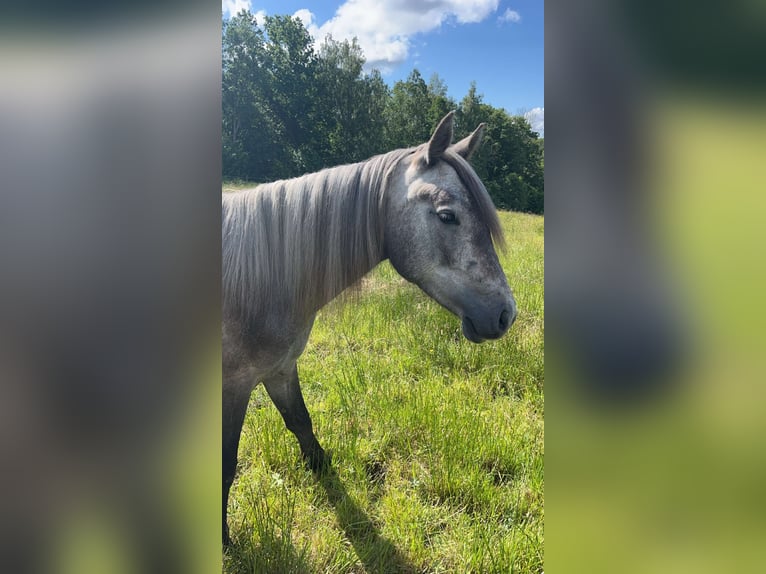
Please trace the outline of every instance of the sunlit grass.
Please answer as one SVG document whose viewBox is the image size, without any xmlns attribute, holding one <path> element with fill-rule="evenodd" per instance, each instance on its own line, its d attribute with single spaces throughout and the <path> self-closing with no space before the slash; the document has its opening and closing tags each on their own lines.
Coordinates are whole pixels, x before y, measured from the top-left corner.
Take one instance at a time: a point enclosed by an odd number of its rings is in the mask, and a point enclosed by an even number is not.
<svg viewBox="0 0 766 574">
<path fill-rule="evenodd" d="M 367 278 L 361 291 L 321 311 L 308 346 L 299 363 L 303 391 L 319 440 L 332 454 L 334 473 L 319 481 L 302 465 L 297 444 L 261 387 L 253 393 L 240 448 L 240 466 L 230 501 L 230 521 L 234 548 L 223 558 L 226 572 L 540 572 L 543 568 L 543 380 L 543 217 L 501 212 L 509 248 L 501 258 L 517 300 L 520 315 L 508 335 L 498 341 L 475 345 L 463 338 L 458 320 L 399 277 L 386 262 Z"/>
</svg>

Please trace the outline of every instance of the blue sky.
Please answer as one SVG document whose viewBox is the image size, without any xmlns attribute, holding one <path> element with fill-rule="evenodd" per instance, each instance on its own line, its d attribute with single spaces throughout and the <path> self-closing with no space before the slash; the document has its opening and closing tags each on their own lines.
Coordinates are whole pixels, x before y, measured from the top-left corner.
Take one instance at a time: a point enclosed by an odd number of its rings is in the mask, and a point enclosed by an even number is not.
<svg viewBox="0 0 766 574">
<path fill-rule="evenodd" d="M 379 68 L 388 84 L 405 78 L 415 66 L 426 80 L 435 72 L 446 82 L 450 96 L 459 101 L 464 96 L 474 79 L 487 104 L 504 108 L 511 113 L 527 112 L 533 127 L 542 132 L 544 125 L 544 0 L 344 0 L 325 1 L 295 0 L 221 0 L 224 17 L 245 7 L 255 14 L 291 14 L 301 18 L 318 43 L 330 32 L 336 40 L 357 36 L 370 65 Z"/>
</svg>

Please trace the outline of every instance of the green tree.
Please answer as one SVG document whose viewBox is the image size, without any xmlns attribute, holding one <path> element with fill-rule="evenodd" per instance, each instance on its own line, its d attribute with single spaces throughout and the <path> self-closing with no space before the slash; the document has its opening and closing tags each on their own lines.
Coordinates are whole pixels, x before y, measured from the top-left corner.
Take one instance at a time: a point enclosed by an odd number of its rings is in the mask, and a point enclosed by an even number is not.
<svg viewBox="0 0 766 574">
<path fill-rule="evenodd" d="M 272 171 L 281 171 L 279 167 L 288 160 L 276 142 L 281 138 L 280 125 L 276 122 L 265 94 L 268 79 L 266 73 L 266 50 L 263 32 L 251 13 L 244 11 L 222 23 L 222 150 L 223 172 L 226 177 L 260 179 L 271 176 Z"/>
<path fill-rule="evenodd" d="M 482 122 L 489 123 L 492 107 L 484 103 L 482 94 L 478 93 L 476 82 L 472 81 L 470 85 L 468 93 L 464 97 L 459 104 L 456 116 L 456 137 L 460 138 L 464 137 L 473 131 Z"/>
<path fill-rule="evenodd" d="M 406 81 L 399 81 L 394 84 L 385 114 L 386 128 L 386 143 L 390 149 L 407 147 L 419 144 L 428 140 L 432 130 L 435 126 L 429 122 L 430 100 L 428 87 L 417 69 L 413 69 Z"/>
<path fill-rule="evenodd" d="M 315 92 L 315 79 L 317 72 L 317 56 L 314 51 L 312 39 L 299 19 L 286 16 L 267 16 L 261 28 L 251 12 L 243 11 L 223 23 L 222 60 L 223 166 L 224 176 L 262 181 L 291 176 L 318 168 L 321 164 L 321 152 L 315 127 L 318 99 Z"/>
<path fill-rule="evenodd" d="M 288 16 L 266 16 L 264 28 L 267 38 L 265 67 L 268 80 L 265 85 L 270 108 L 280 125 L 286 148 L 291 160 L 287 176 L 317 170 L 322 164 L 322 156 L 316 127 L 319 115 L 316 82 L 319 64 L 317 55 L 314 49 L 313 40 L 300 19 Z"/>
<path fill-rule="evenodd" d="M 450 111 L 455 110 L 457 106 L 454 100 L 448 96 L 446 82 L 435 72 L 429 80 L 427 90 L 429 102 L 429 106 L 426 118 L 429 126 L 433 129 L 444 116 Z"/>
<path fill-rule="evenodd" d="M 484 121 L 487 125 L 483 145 L 471 162 L 481 178 L 497 207 L 505 209 L 542 213 L 544 208 L 543 196 L 544 185 L 542 151 L 537 134 L 533 132 L 528 121 L 523 116 L 511 116 L 503 109 L 484 104 L 482 95 L 476 90 L 476 84 L 472 83 L 468 92 L 461 102 L 457 114 L 457 137 L 464 137 Z"/>
<path fill-rule="evenodd" d="M 384 151 L 383 134 L 383 112 L 388 95 L 388 90 L 377 69 L 370 74 L 363 74 L 365 59 L 357 40 L 338 42 L 328 35 L 319 49 L 320 69 L 318 80 L 321 97 L 321 115 L 319 119 L 326 135 L 325 144 L 325 164 L 330 165 L 362 160 Z"/>
</svg>

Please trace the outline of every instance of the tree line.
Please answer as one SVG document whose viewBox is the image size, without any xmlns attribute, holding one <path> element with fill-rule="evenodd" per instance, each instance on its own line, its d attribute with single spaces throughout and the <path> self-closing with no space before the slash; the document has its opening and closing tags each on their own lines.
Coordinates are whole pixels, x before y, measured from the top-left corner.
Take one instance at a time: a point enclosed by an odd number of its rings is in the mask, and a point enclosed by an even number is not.
<svg viewBox="0 0 766 574">
<path fill-rule="evenodd" d="M 456 110 L 455 140 L 468 134 L 481 122 L 488 123 L 483 146 L 471 161 L 498 208 L 537 213 L 544 212 L 543 141 L 523 116 L 514 115 L 485 103 L 474 82 L 460 103 L 448 97 L 445 82 L 435 73 L 427 83 L 417 69 L 390 89 L 377 69 L 364 71 L 365 57 L 356 39 L 339 41 L 327 36 L 318 47 L 298 17 L 268 16 L 260 23 L 251 12 L 244 11 L 222 22 L 222 46 L 223 178 L 263 182 L 296 176 L 330 166 L 364 160 L 379 153 L 426 142 L 439 120 L 450 110 Z"/>
</svg>

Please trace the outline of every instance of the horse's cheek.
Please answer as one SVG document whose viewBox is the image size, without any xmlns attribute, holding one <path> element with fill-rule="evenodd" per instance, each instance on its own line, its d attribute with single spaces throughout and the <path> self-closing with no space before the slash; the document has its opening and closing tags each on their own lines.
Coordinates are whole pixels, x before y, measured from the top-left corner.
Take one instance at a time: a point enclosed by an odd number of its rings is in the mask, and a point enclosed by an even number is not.
<svg viewBox="0 0 766 574">
<path fill-rule="evenodd" d="M 386 223 L 384 243 L 386 255 L 392 265 L 399 274 L 408 279 L 409 267 L 408 257 L 409 248 L 415 241 L 412 226 L 408 224 L 409 219 L 405 210 L 399 209 L 394 213 L 390 214 Z"/>
<path fill-rule="evenodd" d="M 397 238 L 389 247 L 389 253 L 388 253 L 390 262 L 394 268 L 401 276 L 410 281 L 415 281 L 415 271 L 411 259 L 411 253 L 408 257 L 407 251 L 401 243 L 401 238 Z"/>
</svg>

